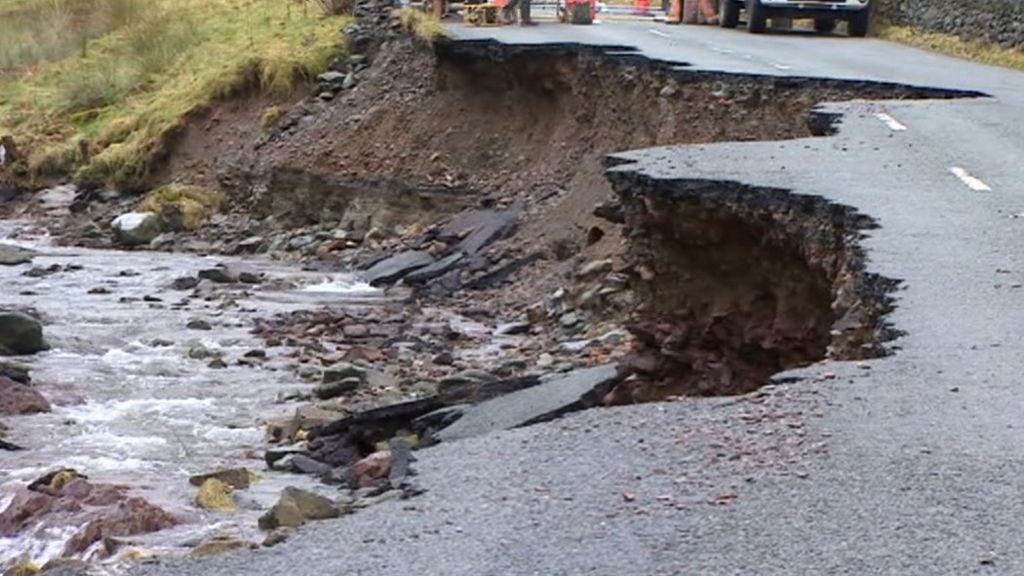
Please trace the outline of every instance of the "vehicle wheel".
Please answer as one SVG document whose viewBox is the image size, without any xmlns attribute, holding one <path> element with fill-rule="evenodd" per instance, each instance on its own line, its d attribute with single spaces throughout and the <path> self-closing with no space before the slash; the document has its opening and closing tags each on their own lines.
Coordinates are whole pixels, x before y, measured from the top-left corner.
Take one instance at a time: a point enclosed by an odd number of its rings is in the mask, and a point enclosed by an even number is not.
<svg viewBox="0 0 1024 576">
<path fill-rule="evenodd" d="M 814 30 L 818 33 L 829 33 L 833 32 L 836 28 L 837 24 L 836 20 L 831 18 L 824 18 L 822 19 L 816 19 L 814 22 Z"/>
<path fill-rule="evenodd" d="M 721 27 L 726 28 L 736 28 L 739 22 L 739 18 L 740 8 L 739 3 L 735 0 L 720 0 L 719 13 L 719 22 Z"/>
<path fill-rule="evenodd" d="M 765 7 L 761 4 L 760 0 L 747 0 L 746 6 L 748 23 L 747 24 L 748 32 L 756 34 L 764 32 L 767 26 L 768 15 Z"/>
<path fill-rule="evenodd" d="M 870 18 L 869 8 L 865 6 L 865 8 L 851 16 L 847 24 L 848 32 L 851 37 L 865 37 L 868 33 Z"/>
</svg>

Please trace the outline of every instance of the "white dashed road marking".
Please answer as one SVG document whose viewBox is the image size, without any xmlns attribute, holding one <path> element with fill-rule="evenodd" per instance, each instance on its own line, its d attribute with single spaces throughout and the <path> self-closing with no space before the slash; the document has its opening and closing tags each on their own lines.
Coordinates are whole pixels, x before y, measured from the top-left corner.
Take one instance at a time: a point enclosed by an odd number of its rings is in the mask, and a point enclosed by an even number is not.
<svg viewBox="0 0 1024 576">
<path fill-rule="evenodd" d="M 966 185 L 973 190 L 977 192 L 988 192 L 992 191 L 991 187 L 981 180 L 970 174 L 965 168 L 953 166 L 949 170 Z"/>
<path fill-rule="evenodd" d="M 654 29 L 649 29 L 648 32 L 655 35 L 667 38 L 671 36 L 670 35 L 664 32 Z"/>
<path fill-rule="evenodd" d="M 882 112 L 875 115 L 877 119 L 878 119 L 888 126 L 891 130 L 896 131 L 903 131 L 907 130 L 907 126 L 903 124 L 897 120 L 892 116 L 886 113 Z"/>
</svg>

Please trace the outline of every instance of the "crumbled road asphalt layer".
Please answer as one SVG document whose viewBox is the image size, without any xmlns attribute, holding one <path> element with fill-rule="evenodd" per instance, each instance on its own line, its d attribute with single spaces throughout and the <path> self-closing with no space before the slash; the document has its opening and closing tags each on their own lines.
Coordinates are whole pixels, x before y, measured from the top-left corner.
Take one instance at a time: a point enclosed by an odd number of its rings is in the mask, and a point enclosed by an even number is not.
<svg viewBox="0 0 1024 576">
<path fill-rule="evenodd" d="M 627 166 L 614 171 L 610 177 L 621 200 L 636 274 L 631 283 L 639 295 L 631 331 L 637 340 L 633 352 L 622 361 L 623 370 L 636 376 L 615 389 L 605 403 L 630 403 L 663 399 L 670 396 L 740 394 L 755 390 L 776 373 L 828 358 L 847 360 L 871 358 L 886 354 L 884 343 L 898 335 L 883 317 L 892 307 L 891 293 L 899 282 L 864 271 L 864 253 L 859 244 L 863 231 L 875 227 L 873 219 L 820 198 L 795 196 L 784 190 L 747 187 L 727 181 L 662 181 L 633 173 Z"/>
</svg>

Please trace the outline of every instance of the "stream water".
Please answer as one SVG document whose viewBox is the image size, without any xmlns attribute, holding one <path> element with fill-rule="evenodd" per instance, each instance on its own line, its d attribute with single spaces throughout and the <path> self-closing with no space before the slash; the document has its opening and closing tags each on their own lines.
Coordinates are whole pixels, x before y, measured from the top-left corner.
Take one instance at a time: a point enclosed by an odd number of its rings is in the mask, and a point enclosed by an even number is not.
<svg viewBox="0 0 1024 576">
<path fill-rule="evenodd" d="M 237 304 L 224 306 L 224 298 L 183 300 L 189 293 L 168 288 L 173 280 L 227 259 L 142 251 L 126 252 L 57 247 L 32 232 L 27 222 L 0 221 L 0 242 L 26 246 L 38 251 L 32 267 L 62 266 L 62 271 L 40 278 L 23 275 L 31 266 L 0 266 L 0 308 L 34 308 L 42 318 L 51 350 L 34 356 L 12 359 L 30 367 L 34 385 L 55 404 L 51 414 L 3 418 L 11 430 L 8 440 L 29 448 L 19 452 L 0 452 L 0 511 L 9 503 L 15 490 L 52 469 L 71 466 L 94 482 L 120 484 L 186 521 L 183 525 L 160 533 L 128 538 L 131 543 L 148 549 L 185 549 L 213 531 L 255 539 L 257 511 L 273 503 L 285 485 L 301 485 L 309 479 L 263 471 L 264 422 L 267 417 L 294 413 L 295 405 L 274 403 L 281 391 L 308 389 L 290 370 L 284 349 L 268 348 L 249 333 L 254 318 L 326 304 L 370 303 L 383 296 L 347 275 L 326 276 L 268 260 L 247 259 L 246 265 L 268 274 L 264 287 L 238 288 L 232 296 Z M 262 474 L 262 480 L 239 496 L 240 512 L 226 514 L 206 512 L 193 505 L 196 489 L 188 484 L 188 476 L 225 466 L 245 466 Z M 0 539 L 0 565 L 26 554 L 39 564 L 58 555 L 76 525 Z M 222 352 L 227 368 L 215 369 L 188 355 L 195 345 Z M 238 365 L 236 361 L 253 348 L 265 349 L 268 359 L 258 367 Z M 188 330 L 185 324 L 197 317 L 210 322 L 212 331 Z"/>
</svg>

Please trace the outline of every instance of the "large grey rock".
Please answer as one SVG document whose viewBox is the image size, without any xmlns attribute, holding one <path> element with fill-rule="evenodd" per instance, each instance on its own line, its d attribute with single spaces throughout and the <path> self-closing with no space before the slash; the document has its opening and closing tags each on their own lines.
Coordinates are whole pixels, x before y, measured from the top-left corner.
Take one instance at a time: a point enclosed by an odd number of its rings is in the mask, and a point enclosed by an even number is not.
<svg viewBox="0 0 1024 576">
<path fill-rule="evenodd" d="M 411 272 L 434 263 L 435 259 L 428 253 L 424 251 L 406 251 L 380 261 L 361 273 L 361 277 L 372 286 L 378 286 L 395 282 Z"/>
<path fill-rule="evenodd" d="M 22 264 L 31 262 L 35 252 L 20 247 L 2 244 L 0 244 L 0 265 L 10 266 Z"/>
<path fill-rule="evenodd" d="M 33 354 L 48 349 L 47 345 L 44 340 L 42 327 L 39 321 L 25 314 L 18 312 L 0 312 L 0 355 L 18 355 Z"/>
<path fill-rule="evenodd" d="M 259 527 L 264 530 L 271 530 L 281 527 L 297 527 L 310 520 L 322 520 L 340 516 L 340 511 L 333 501 L 323 496 L 293 487 L 284 488 L 279 501 L 265 514 L 258 520 Z"/>
<path fill-rule="evenodd" d="M 159 216 L 153 212 L 130 212 L 119 216 L 112 221 L 111 227 L 117 240 L 123 244 L 131 246 L 148 244 L 161 234 L 161 226 Z"/>
<path fill-rule="evenodd" d="M 457 440 L 553 419 L 566 413 L 597 404 L 601 398 L 619 378 L 615 366 L 610 364 L 572 372 L 561 378 L 492 399 L 465 410 L 462 416 L 450 426 L 436 433 L 435 438 L 442 441 Z"/>
</svg>

